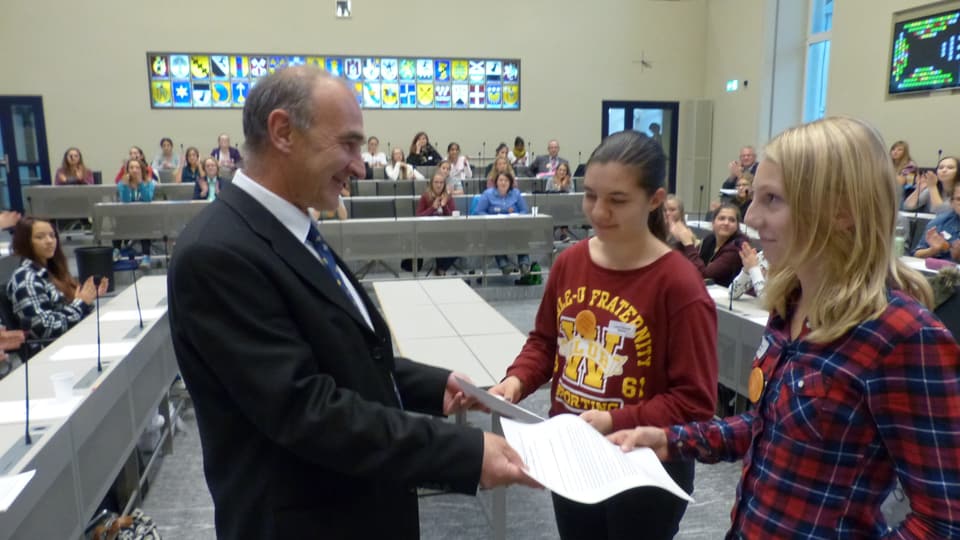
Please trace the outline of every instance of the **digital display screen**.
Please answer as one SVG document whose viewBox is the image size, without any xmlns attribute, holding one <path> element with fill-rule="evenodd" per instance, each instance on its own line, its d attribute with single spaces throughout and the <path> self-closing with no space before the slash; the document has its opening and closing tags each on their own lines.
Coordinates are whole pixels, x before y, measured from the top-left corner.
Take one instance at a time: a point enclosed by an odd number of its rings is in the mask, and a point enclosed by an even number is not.
<svg viewBox="0 0 960 540">
<path fill-rule="evenodd" d="M 894 94 L 960 87 L 960 10 L 953 10 L 916 19 L 902 21 L 895 24 L 893 38 L 889 87 L 889 93 Z"/>
<path fill-rule="evenodd" d="M 520 110 L 520 61 L 515 59 L 336 56 L 318 56 L 169 53 L 147 52 L 147 61 L 151 107 L 157 109 L 179 109 L 242 108 L 249 91 L 261 77 L 288 66 L 313 65 L 345 80 L 353 91 L 361 109 Z"/>
</svg>

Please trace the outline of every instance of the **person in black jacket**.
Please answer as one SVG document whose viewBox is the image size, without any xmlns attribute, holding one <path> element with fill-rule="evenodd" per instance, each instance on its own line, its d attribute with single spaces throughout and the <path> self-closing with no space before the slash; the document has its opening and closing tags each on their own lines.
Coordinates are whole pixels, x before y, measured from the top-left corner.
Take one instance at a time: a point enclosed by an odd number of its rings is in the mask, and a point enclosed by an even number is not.
<svg viewBox="0 0 960 540">
<path fill-rule="evenodd" d="M 432 146 L 426 133 L 421 131 L 414 136 L 407 158 L 407 162 L 415 167 L 432 166 L 438 165 L 443 158 Z"/>
<path fill-rule="evenodd" d="M 311 66 L 296 66 L 266 76 L 250 91 L 243 111 L 246 163 L 219 195 L 181 234 L 168 276 L 169 314 L 174 349 L 184 381 L 195 405 L 207 482 L 214 501 L 216 537 L 233 539 L 312 538 L 419 538 L 416 486 L 429 485 L 473 495 L 479 484 L 486 487 L 521 482 L 530 485 L 520 458 L 500 436 L 406 412 L 442 415 L 462 409 L 466 401 L 452 372 L 394 356 L 390 330 L 359 282 L 319 235 L 306 209 L 335 210 L 342 187 L 365 170 L 359 151 L 364 140 L 362 115 L 351 90 L 341 81 Z"/>
</svg>

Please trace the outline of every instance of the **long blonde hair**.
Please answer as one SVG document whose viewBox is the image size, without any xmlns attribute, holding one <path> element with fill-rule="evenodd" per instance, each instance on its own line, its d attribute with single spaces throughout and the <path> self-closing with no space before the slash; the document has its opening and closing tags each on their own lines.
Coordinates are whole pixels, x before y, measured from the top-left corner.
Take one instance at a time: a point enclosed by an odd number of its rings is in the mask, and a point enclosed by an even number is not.
<svg viewBox="0 0 960 540">
<path fill-rule="evenodd" d="M 795 269 L 809 261 L 821 261 L 819 289 L 803 292 L 811 309 L 807 316 L 812 330 L 809 340 L 824 343 L 839 338 L 856 325 L 878 317 L 888 305 L 887 288 L 899 289 L 929 306 L 932 301 L 931 288 L 923 277 L 900 262 L 893 250 L 893 240 L 899 199 L 895 172 L 881 137 L 874 128 L 858 119 L 833 117 L 791 128 L 768 143 L 764 158 L 782 168 L 785 194 L 790 210 L 791 233 L 785 260 L 771 266 L 764 297 L 768 308 L 784 316 L 790 297 L 801 287 Z"/>
</svg>

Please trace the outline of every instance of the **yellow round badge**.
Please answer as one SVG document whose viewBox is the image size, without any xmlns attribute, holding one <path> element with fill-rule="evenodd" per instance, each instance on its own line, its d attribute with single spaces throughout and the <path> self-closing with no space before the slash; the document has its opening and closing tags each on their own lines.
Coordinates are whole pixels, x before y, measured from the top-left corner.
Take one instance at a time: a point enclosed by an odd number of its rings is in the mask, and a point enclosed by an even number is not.
<svg viewBox="0 0 960 540">
<path fill-rule="evenodd" d="M 749 398 L 752 403 L 757 403 L 761 397 L 765 384 L 763 371 L 758 367 L 754 367 L 751 372 L 749 377 L 748 386 Z"/>
</svg>

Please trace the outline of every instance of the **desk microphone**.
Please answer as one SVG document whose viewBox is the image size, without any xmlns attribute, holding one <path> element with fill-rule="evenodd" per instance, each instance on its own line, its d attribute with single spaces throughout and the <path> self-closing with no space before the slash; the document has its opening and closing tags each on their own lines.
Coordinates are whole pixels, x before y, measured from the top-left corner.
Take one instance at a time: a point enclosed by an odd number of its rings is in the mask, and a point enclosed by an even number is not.
<svg viewBox="0 0 960 540">
<path fill-rule="evenodd" d="M 699 187 L 698 206 L 697 205 L 698 211 L 698 221 L 703 222 L 702 201 L 704 189 L 704 185 L 702 183 Z"/>
<path fill-rule="evenodd" d="M 21 345 L 19 351 L 23 364 L 25 391 L 25 444 L 29 446 L 33 443 L 30 435 L 29 410 L 29 363 L 29 349 L 26 340 Z"/>
<path fill-rule="evenodd" d="M 169 264 L 170 260 L 169 255 L 169 248 L 168 244 L 169 242 L 169 238 L 167 234 L 164 234 L 162 240 L 163 238 L 164 257 L 167 268 L 169 268 Z"/>
<path fill-rule="evenodd" d="M 98 287 L 96 291 L 96 302 L 95 309 L 96 329 L 97 351 L 97 372 L 102 374 L 101 347 L 101 332 L 99 306 L 99 300 L 100 296 Z"/>
<path fill-rule="evenodd" d="M 481 164 L 482 167 L 482 159 L 484 159 L 486 155 L 485 146 L 486 148 L 486 141 L 482 141 L 481 160 L 480 164 Z"/>
<path fill-rule="evenodd" d="M 397 183 L 396 181 L 392 183 L 393 193 L 393 197 L 391 206 L 394 219 L 396 221 L 398 220 L 397 205 Z M 409 182 L 415 182 L 415 179 L 411 178 Z"/>
<path fill-rule="evenodd" d="M 728 287 L 729 295 L 729 304 L 728 308 L 732 313 L 733 309 L 733 283 L 732 281 Z"/>
<path fill-rule="evenodd" d="M 143 324 L 142 314 L 138 291 L 136 269 L 132 267 L 131 271 L 133 275 L 133 283 L 135 294 L 135 298 L 138 315 L 140 329 L 143 329 L 144 325 Z"/>
</svg>

